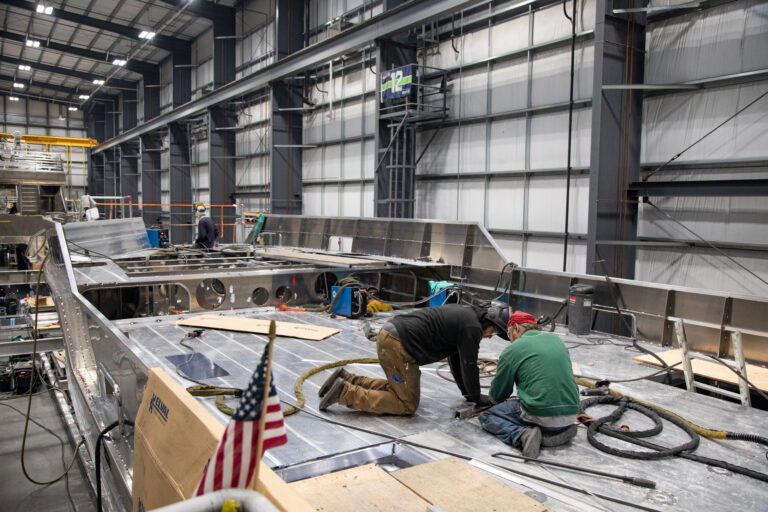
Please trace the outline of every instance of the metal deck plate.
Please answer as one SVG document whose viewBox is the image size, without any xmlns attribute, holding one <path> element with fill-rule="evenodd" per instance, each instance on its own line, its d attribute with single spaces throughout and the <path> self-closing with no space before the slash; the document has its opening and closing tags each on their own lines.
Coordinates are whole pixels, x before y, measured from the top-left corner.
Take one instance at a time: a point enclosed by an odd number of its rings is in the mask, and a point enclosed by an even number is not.
<svg viewBox="0 0 768 512">
<path fill-rule="evenodd" d="M 455 385 L 439 377 L 436 364 L 423 367 L 421 403 L 417 414 L 411 417 L 374 416 L 351 411 L 337 404 L 325 413 L 331 419 L 398 437 L 410 436 L 418 442 L 503 464 L 535 474 L 661 510 L 762 510 L 768 502 L 768 484 L 686 460 L 641 461 L 618 458 L 599 452 L 588 444 L 583 428 L 568 446 L 542 450 L 542 458 L 655 479 L 659 488 L 653 491 L 562 470 L 489 458 L 491 453 L 502 451 L 518 453 L 480 429 L 477 420 L 454 420 L 453 409 L 467 407 Z M 324 314 L 275 312 L 273 308 L 256 308 L 225 313 L 341 328 L 341 333 L 318 343 L 282 337 L 276 340 L 273 369 L 276 385 L 282 399 L 294 403 L 293 384 L 300 374 L 322 364 L 346 358 L 376 357 L 376 345 L 362 334 L 363 320 L 333 319 Z M 648 381 L 613 386 L 626 393 L 670 409 L 706 427 L 767 435 L 768 413 Z M 380 437 L 325 423 L 302 413 L 286 418 L 289 443 L 266 453 L 265 459 L 271 466 L 287 466 L 380 443 Z M 266 336 L 222 331 L 206 331 L 201 338 L 189 341 L 198 351 L 231 375 L 204 381 L 214 385 L 244 387 L 255 368 L 267 341 Z M 190 353 L 178 343 L 189 329 L 175 326 L 180 315 L 116 321 L 116 325 L 129 335 L 131 350 L 150 367 L 163 367 L 185 387 L 193 384 L 178 376 L 166 357 Z M 571 354 L 583 374 L 594 377 L 625 379 L 649 374 L 655 371 L 631 362 L 636 352 L 627 349 L 627 340 L 599 336 L 577 337 L 560 332 L 565 342 L 572 346 Z M 759 471 L 768 472 L 765 449 L 747 442 L 718 442 L 702 439 L 697 454 L 729 461 Z M 323 372 L 305 382 L 306 409 L 317 414 L 317 390 L 330 372 Z M 481 343 L 480 356 L 497 357 L 507 343 L 497 337 Z M 622 506 L 581 495 L 574 495 L 591 510 L 622 510 Z M 665 422 L 664 433 L 653 441 L 670 445 L 683 440 L 685 434 Z M 381 376 L 379 365 L 357 365 L 349 369 L 368 376 Z M 622 421 L 641 429 L 649 420 L 630 411 Z M 228 419 L 216 410 L 213 399 L 200 399 L 223 424 Z M 553 499 L 544 503 L 556 510 L 579 510 Z M 541 493 L 542 485 L 531 485 L 532 492 Z M 382 324 L 387 316 L 378 315 L 374 323 Z"/>
</svg>

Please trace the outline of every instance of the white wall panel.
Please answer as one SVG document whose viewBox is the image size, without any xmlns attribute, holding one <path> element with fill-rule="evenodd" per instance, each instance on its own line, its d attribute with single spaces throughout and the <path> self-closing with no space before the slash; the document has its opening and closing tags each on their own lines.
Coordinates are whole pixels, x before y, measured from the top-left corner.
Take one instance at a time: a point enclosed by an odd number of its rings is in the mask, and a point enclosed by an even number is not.
<svg viewBox="0 0 768 512">
<path fill-rule="evenodd" d="M 303 188 L 303 215 L 316 216 L 322 215 L 322 204 L 321 206 L 322 189 L 322 185 L 313 185 L 309 186 L 305 184 Z"/>
<path fill-rule="evenodd" d="M 362 179 L 363 175 L 362 162 L 363 143 L 358 141 L 344 143 L 343 146 L 342 177 L 346 179 L 354 178 L 357 179 Z"/>
<path fill-rule="evenodd" d="M 441 129 L 437 132 L 418 166 L 418 173 L 433 174 L 454 173 L 458 171 L 458 157 L 460 141 L 460 132 L 459 128 L 454 126 Z M 417 151 L 419 155 L 435 132 L 432 131 L 422 131 L 417 133 Z"/>
<path fill-rule="evenodd" d="M 491 172 L 498 171 L 521 170 L 525 169 L 526 125 L 526 121 L 523 117 L 503 120 L 494 121 L 491 125 L 489 157 L 490 161 L 489 164 Z"/>
<path fill-rule="evenodd" d="M 528 62 L 524 59 L 517 59 L 495 63 L 491 71 L 490 83 L 491 89 L 491 109 L 493 113 L 514 111 L 526 108 L 528 103 Z"/>
<path fill-rule="evenodd" d="M 375 144 L 373 139 L 369 139 L 364 142 L 363 147 L 364 154 L 363 157 L 363 177 L 367 179 L 372 179 L 374 176 L 374 170 L 377 163 L 377 160 Z"/>
<path fill-rule="evenodd" d="M 313 148 L 311 149 L 304 149 L 302 152 L 302 163 L 303 179 L 311 181 L 320 180 L 322 176 L 322 148 Z"/>
<path fill-rule="evenodd" d="M 535 176 L 531 178 L 529 197 L 528 228 L 533 231 L 564 232 L 565 214 L 566 176 Z M 573 233 L 587 233 L 587 228 L 589 189 L 589 176 L 572 176 L 571 181 L 570 200 L 569 231 Z"/>
<path fill-rule="evenodd" d="M 551 41 L 570 37 L 571 33 L 571 22 L 563 15 L 563 7 L 562 2 L 540 10 L 534 12 L 534 21 L 533 40 L 534 44 L 539 44 Z M 595 20 L 595 0 L 577 2 L 577 32 L 594 29 Z M 566 9 L 570 17 L 573 8 L 571 1 L 566 1 Z"/>
<path fill-rule="evenodd" d="M 498 56 L 527 47 L 529 38 L 529 16 L 521 16 L 499 24 L 492 25 L 491 30 L 491 37 L 490 48 L 492 56 Z"/>
<path fill-rule="evenodd" d="M 457 207 L 458 199 L 456 182 L 452 181 L 422 181 L 417 183 L 415 202 L 415 217 L 420 218 L 450 220 L 457 220 Z"/>
<path fill-rule="evenodd" d="M 357 137 L 363 135 L 363 124 L 367 122 L 373 124 L 373 118 L 363 120 L 363 105 L 362 101 L 351 101 L 344 106 L 343 117 L 344 115 L 344 137 Z"/>
<path fill-rule="evenodd" d="M 325 180 L 338 180 L 341 176 L 341 144 L 334 144 L 332 145 L 326 145 L 325 147 L 323 176 Z"/>
<path fill-rule="evenodd" d="M 562 240 L 535 238 L 528 239 L 526 257 L 524 265 L 527 267 L 555 271 L 562 271 L 563 259 L 563 244 Z M 583 241 L 578 241 L 570 240 L 568 247 L 568 258 L 566 271 L 583 273 L 586 265 L 586 247 Z"/>
<path fill-rule="evenodd" d="M 487 206 L 488 214 L 488 229 L 519 230 L 524 229 L 525 200 L 525 178 L 492 178 L 488 191 L 488 202 Z"/>
<path fill-rule="evenodd" d="M 768 68 L 768 22 L 768 3 L 761 0 L 741 0 L 649 25 L 647 36 L 646 81 L 650 83 L 674 83 Z"/>
<path fill-rule="evenodd" d="M 559 168 L 565 168 L 567 163 L 568 112 L 560 112 L 556 113 L 535 115 L 532 119 L 531 132 L 531 168 L 536 169 Z M 589 166 L 591 122 L 591 109 L 574 109 L 573 121 L 572 166 L 577 167 Z"/>
<path fill-rule="evenodd" d="M 500 234 L 492 234 L 494 239 L 502 250 L 507 261 L 512 261 L 518 264 L 521 264 L 523 256 L 523 245 L 522 240 L 518 237 Z"/>
<path fill-rule="evenodd" d="M 642 162 L 664 162 L 725 120 L 765 91 L 765 84 L 754 84 L 669 95 L 647 98 L 644 103 Z M 768 102 L 760 101 L 723 126 L 714 134 L 682 155 L 678 161 L 765 158 L 768 154 L 768 131 L 764 128 L 768 122 Z"/>
<path fill-rule="evenodd" d="M 545 105 L 568 102 L 570 92 L 570 52 L 560 48 L 554 50 L 537 53 L 533 59 L 531 101 L 533 106 Z M 592 94 L 594 52 L 592 44 L 577 45 L 575 57 L 574 93 L 574 99 L 591 98 Z"/>
<path fill-rule="evenodd" d="M 329 185 L 331 184 L 323 186 L 322 199 L 322 216 L 340 216 L 340 187 L 336 185 Z"/>
<path fill-rule="evenodd" d="M 447 106 L 449 110 L 449 117 L 457 119 L 482 115 L 486 113 L 487 109 L 487 99 L 488 75 L 485 69 L 478 69 L 469 72 L 465 72 L 452 81 L 451 90 L 447 97 Z M 437 96 L 433 98 L 437 101 Z"/>
<path fill-rule="evenodd" d="M 486 189 L 485 186 L 485 178 L 480 179 L 462 180 L 459 184 L 459 193 L 458 220 L 466 222 L 477 222 L 482 225 L 484 224 L 485 200 Z"/>
</svg>

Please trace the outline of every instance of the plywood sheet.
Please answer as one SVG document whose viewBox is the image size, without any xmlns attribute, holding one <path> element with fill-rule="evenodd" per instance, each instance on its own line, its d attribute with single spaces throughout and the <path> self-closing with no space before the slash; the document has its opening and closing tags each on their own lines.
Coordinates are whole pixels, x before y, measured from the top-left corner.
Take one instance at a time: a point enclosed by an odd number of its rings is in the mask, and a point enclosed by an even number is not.
<svg viewBox="0 0 768 512">
<path fill-rule="evenodd" d="M 268 334 L 270 320 L 206 314 L 179 320 L 176 324 L 180 326 L 214 329 L 261 334 Z M 308 324 L 301 324 L 277 321 L 276 326 L 278 336 L 318 341 L 341 332 L 340 329 Z"/>
<path fill-rule="evenodd" d="M 694 374 L 700 376 L 735 385 L 738 385 L 738 379 L 737 375 L 721 364 L 714 361 L 709 361 L 698 359 L 692 359 L 691 362 Z M 747 377 L 752 384 L 764 391 L 768 391 L 768 369 L 760 367 L 755 365 L 747 364 Z M 673 365 L 682 361 L 682 351 L 678 349 L 655 353 L 669 365 Z M 649 355 L 643 355 L 632 358 L 636 361 L 642 363 L 660 367 L 659 361 Z M 677 366 L 676 369 L 682 370 L 682 366 Z"/>
<path fill-rule="evenodd" d="M 487 511 L 506 512 L 510 511 L 523 512 L 542 512 L 548 510 L 542 504 L 526 495 L 502 483 L 491 475 L 456 458 L 450 458 L 419 465 L 393 472 L 392 476 L 424 499 L 448 512 L 464 512 Z"/>
<path fill-rule="evenodd" d="M 382 266 L 382 261 L 355 257 L 339 256 L 330 254 L 312 253 L 287 249 L 270 248 L 259 253 L 271 258 L 313 263 L 335 267 Z"/>
<path fill-rule="evenodd" d="M 430 504 L 375 464 L 368 465 L 328 474 L 290 484 L 290 488 L 307 501 L 316 511 L 329 512 L 426 512 Z"/>
</svg>

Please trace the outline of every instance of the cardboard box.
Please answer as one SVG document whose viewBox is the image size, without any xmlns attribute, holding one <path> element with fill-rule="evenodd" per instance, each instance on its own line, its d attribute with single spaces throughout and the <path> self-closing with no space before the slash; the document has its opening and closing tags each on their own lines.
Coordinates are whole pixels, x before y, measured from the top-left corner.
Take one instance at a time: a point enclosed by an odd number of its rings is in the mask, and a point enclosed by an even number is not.
<svg viewBox="0 0 768 512">
<path fill-rule="evenodd" d="M 147 511 L 186 499 L 193 495 L 206 462 L 213 453 L 225 427 L 215 418 L 190 394 L 162 369 L 154 368 L 149 370 L 149 377 L 135 425 L 133 469 L 133 512 Z M 296 495 L 285 482 L 262 463 L 257 489 L 282 511 L 308 511 L 313 510 L 306 501 Z"/>
</svg>

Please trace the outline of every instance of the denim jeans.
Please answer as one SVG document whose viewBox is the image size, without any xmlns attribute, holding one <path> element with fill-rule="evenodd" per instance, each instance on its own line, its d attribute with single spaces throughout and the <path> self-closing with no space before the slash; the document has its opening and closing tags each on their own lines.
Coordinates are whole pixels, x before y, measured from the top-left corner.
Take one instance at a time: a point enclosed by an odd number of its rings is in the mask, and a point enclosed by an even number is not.
<svg viewBox="0 0 768 512">
<path fill-rule="evenodd" d="M 520 437 L 526 428 L 535 427 L 535 424 L 524 422 L 521 418 L 522 411 L 518 399 L 512 399 L 495 405 L 480 415 L 479 420 L 483 429 L 492 434 L 505 443 L 514 447 L 519 447 L 520 441 Z"/>
</svg>

